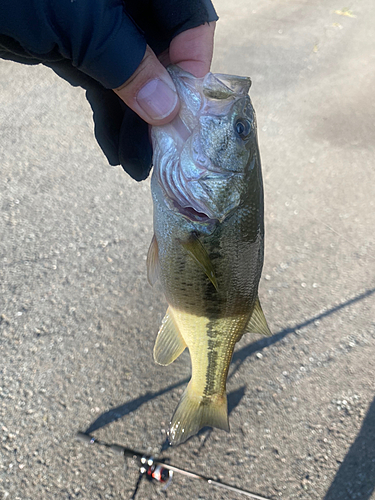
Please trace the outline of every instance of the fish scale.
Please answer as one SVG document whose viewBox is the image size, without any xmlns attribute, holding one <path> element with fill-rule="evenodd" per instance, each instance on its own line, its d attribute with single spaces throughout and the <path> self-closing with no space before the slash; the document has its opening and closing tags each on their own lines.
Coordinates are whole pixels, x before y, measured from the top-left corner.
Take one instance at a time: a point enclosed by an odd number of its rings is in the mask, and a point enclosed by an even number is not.
<svg viewBox="0 0 375 500">
<path fill-rule="evenodd" d="M 226 390 L 226 380 L 235 344 L 248 331 L 270 334 L 258 297 L 258 286 L 263 263 L 264 228 L 263 219 L 263 191 L 259 152 L 257 142 L 255 116 L 248 94 L 250 79 L 242 77 L 209 74 L 202 78 L 196 78 L 177 67 L 170 67 L 169 71 L 176 85 L 182 104 L 177 128 L 172 124 L 151 128 L 154 148 L 154 168 L 151 184 L 154 207 L 154 235 L 148 256 L 148 275 L 151 282 L 159 278 L 169 306 L 156 340 L 154 354 L 156 362 L 166 365 L 172 362 L 188 347 L 191 359 L 192 377 L 171 420 L 168 436 L 171 444 L 180 444 L 207 425 L 229 431 Z M 198 167 L 202 172 L 203 185 L 195 178 Z M 194 163 L 199 157 L 199 166 Z M 180 134 L 183 128 L 184 140 Z"/>
</svg>

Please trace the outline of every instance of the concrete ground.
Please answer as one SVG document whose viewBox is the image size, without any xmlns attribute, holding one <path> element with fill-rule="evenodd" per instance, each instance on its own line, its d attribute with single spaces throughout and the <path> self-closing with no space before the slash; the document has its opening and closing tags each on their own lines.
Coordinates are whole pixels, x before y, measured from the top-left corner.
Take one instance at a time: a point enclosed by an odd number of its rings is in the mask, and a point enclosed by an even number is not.
<svg viewBox="0 0 375 500">
<path fill-rule="evenodd" d="M 218 22 L 213 71 L 252 76 L 251 98 L 256 109 L 265 185 L 266 253 L 259 295 L 274 336 L 268 339 L 246 336 L 237 345 L 228 382 L 231 432 L 206 430 L 179 447 L 162 451 L 174 464 L 222 479 L 271 499 L 375 500 L 375 218 L 374 127 L 375 12 L 371 1 L 305 0 L 240 0 L 234 3 L 217 0 Z M 187 353 L 167 368 L 157 366 L 152 359 L 153 342 L 166 307 L 158 289 L 153 290 L 146 281 L 145 259 L 152 232 L 152 211 L 149 182 L 135 183 L 118 168 L 108 166 L 93 137 L 92 114 L 82 91 L 57 78 L 49 69 L 0 61 L 0 498 L 10 500 L 129 499 L 137 477 L 136 465 L 129 462 L 125 472 L 122 456 L 74 440 L 77 430 L 90 430 L 97 438 L 157 454 L 164 440 L 166 427 L 191 372 Z M 138 499 L 154 498 L 215 500 L 241 497 L 177 475 L 165 494 L 149 483 L 142 483 Z"/>
</svg>

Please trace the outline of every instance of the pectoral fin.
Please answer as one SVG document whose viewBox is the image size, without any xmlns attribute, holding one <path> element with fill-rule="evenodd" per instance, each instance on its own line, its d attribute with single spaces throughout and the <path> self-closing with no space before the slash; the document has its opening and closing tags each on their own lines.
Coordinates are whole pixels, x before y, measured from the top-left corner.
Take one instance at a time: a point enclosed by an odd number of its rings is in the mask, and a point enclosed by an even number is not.
<svg viewBox="0 0 375 500">
<path fill-rule="evenodd" d="M 180 241 L 182 245 L 192 258 L 197 262 L 209 279 L 218 292 L 218 284 L 210 258 L 206 250 L 197 236 L 193 233 L 191 233 L 189 238 L 184 241 Z"/>
<path fill-rule="evenodd" d="M 152 287 L 159 278 L 160 267 L 158 255 L 158 244 L 154 233 L 148 252 L 147 257 L 147 277 L 149 282 Z"/>
<path fill-rule="evenodd" d="M 252 315 L 250 319 L 246 328 L 246 333 L 259 333 L 266 336 L 271 336 L 272 334 L 269 328 L 265 317 L 260 304 L 259 297 L 257 297 Z"/>
<path fill-rule="evenodd" d="M 162 323 L 154 347 L 154 358 L 156 362 L 161 365 L 168 365 L 174 361 L 184 350 L 186 348 L 186 344 L 174 321 L 169 307 Z"/>
</svg>

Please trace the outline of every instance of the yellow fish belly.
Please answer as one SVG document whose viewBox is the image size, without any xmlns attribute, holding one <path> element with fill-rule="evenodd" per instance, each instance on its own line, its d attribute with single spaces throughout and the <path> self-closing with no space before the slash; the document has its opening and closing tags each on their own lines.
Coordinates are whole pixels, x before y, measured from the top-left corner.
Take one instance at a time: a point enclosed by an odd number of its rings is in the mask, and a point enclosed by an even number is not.
<svg viewBox="0 0 375 500">
<path fill-rule="evenodd" d="M 170 307 L 169 308 L 156 342 L 154 352 L 155 360 L 161 364 L 170 364 L 183 350 L 187 345 L 190 353 L 192 368 L 192 377 L 180 401 L 171 421 L 169 433 L 169 440 L 171 444 L 179 444 L 198 432 L 203 426 L 211 426 L 229 431 L 226 390 L 226 379 L 235 344 L 241 338 L 249 319 L 248 315 L 214 319 L 196 315 Z"/>
</svg>

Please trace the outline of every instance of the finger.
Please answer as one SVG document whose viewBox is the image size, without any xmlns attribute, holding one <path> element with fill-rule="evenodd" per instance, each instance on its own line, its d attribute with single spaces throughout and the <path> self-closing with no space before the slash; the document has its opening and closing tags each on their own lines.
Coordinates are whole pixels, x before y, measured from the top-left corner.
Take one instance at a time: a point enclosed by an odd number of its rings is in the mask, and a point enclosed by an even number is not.
<svg viewBox="0 0 375 500">
<path fill-rule="evenodd" d="M 156 57 L 150 47 L 147 47 L 145 55 L 138 68 L 128 80 L 120 87 L 114 90 L 124 102 L 144 120 L 151 125 L 160 125 L 170 122 L 177 114 L 179 110 L 179 102 L 176 90 L 173 81 L 166 70 Z"/>
<path fill-rule="evenodd" d="M 172 64 L 176 64 L 185 70 L 197 77 L 202 77 L 208 73 L 210 69 L 213 54 L 215 22 L 210 22 L 185 31 L 176 36 L 171 42 L 169 50 L 169 59 Z"/>
</svg>

